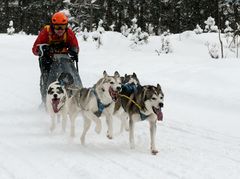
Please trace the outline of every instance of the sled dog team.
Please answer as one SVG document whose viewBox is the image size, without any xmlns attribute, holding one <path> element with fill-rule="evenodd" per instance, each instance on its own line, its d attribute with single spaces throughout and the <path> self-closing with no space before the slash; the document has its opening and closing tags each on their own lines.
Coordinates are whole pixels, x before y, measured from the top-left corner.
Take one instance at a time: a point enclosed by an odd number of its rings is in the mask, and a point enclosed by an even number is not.
<svg viewBox="0 0 240 179">
<path fill-rule="evenodd" d="M 56 117 L 62 117 L 62 130 L 66 131 L 66 124 L 68 117 L 70 120 L 71 127 L 70 131 L 73 138 L 75 135 L 75 121 L 79 112 L 83 117 L 84 121 L 82 134 L 81 137 L 81 144 L 85 144 L 86 135 L 91 125 L 92 121 L 95 123 L 95 130 L 98 134 L 101 132 L 102 124 L 100 117 L 105 116 L 107 125 L 107 132 L 106 136 L 111 140 L 113 137 L 113 116 L 116 116 L 121 119 L 121 131 L 124 127 L 129 133 L 130 148 L 131 146 L 132 150 L 135 146 L 134 141 L 134 124 L 138 121 L 148 120 L 150 127 L 150 145 L 152 155 L 157 155 L 158 151 L 155 145 L 156 129 L 156 122 L 163 119 L 162 111 L 164 95 L 159 84 L 157 86 L 147 85 L 142 86 L 139 81 L 135 73 L 128 75 L 122 76 L 116 71 L 113 76 L 109 75 L 104 70 L 102 78 L 98 80 L 96 84 L 89 88 L 74 88 L 69 81 L 71 82 L 71 75 L 67 74 L 61 74 L 59 78 L 48 86 L 47 92 L 46 107 L 51 119 L 51 123 L 50 130 L 53 131 L 56 126 Z"/>
</svg>

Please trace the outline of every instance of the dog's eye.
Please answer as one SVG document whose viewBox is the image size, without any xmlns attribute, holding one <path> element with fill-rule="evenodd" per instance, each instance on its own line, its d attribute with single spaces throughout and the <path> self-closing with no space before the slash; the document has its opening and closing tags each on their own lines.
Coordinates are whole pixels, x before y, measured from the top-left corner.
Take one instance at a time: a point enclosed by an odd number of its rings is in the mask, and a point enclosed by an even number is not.
<svg viewBox="0 0 240 179">
<path fill-rule="evenodd" d="M 110 84 L 114 84 L 115 83 L 111 81 Z"/>
<path fill-rule="evenodd" d="M 154 97 L 152 97 L 152 100 L 156 100 L 156 98 Z"/>
<path fill-rule="evenodd" d="M 163 99 L 163 96 L 161 96 L 160 99 Z"/>
<path fill-rule="evenodd" d="M 63 89 L 61 87 L 57 87 L 57 91 L 58 89 L 57 93 L 59 94 L 64 93 Z"/>
<path fill-rule="evenodd" d="M 48 89 L 48 94 L 52 95 L 54 93 L 53 88 L 50 87 L 49 91 Z"/>
</svg>

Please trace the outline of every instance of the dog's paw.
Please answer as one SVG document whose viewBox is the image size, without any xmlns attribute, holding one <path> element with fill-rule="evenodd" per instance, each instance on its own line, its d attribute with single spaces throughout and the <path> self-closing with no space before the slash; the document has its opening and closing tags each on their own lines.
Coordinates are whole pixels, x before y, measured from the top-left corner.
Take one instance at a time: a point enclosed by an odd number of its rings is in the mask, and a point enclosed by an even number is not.
<svg viewBox="0 0 240 179">
<path fill-rule="evenodd" d="M 112 139 L 113 139 L 112 135 L 107 134 L 107 138 L 111 140 Z"/>
<path fill-rule="evenodd" d="M 156 155 L 159 151 L 155 149 L 156 150 L 151 150 L 151 154 L 154 155 Z"/>
<path fill-rule="evenodd" d="M 113 135 L 111 131 L 110 133 L 108 129 L 107 131 L 107 138 L 109 139 L 113 139 Z"/>
</svg>

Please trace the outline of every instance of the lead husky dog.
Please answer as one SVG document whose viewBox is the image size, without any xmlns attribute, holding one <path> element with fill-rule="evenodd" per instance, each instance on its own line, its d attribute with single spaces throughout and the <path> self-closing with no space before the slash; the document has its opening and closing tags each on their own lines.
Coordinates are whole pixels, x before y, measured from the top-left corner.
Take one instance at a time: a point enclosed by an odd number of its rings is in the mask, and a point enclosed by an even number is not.
<svg viewBox="0 0 240 179">
<path fill-rule="evenodd" d="M 81 137 L 81 142 L 84 146 L 85 142 L 85 136 L 91 125 L 92 119 L 96 123 L 95 132 L 100 133 L 102 126 L 99 117 L 104 116 L 106 117 L 107 127 L 108 125 L 107 137 L 111 140 L 113 136 L 112 117 L 114 108 L 114 104 L 117 99 L 117 95 L 121 88 L 120 74 L 116 71 L 113 76 L 109 76 L 104 70 L 103 76 L 93 87 L 89 88 L 83 88 L 77 91 L 70 100 L 71 100 L 71 106 L 69 114 L 71 114 L 70 119 L 74 121 L 72 121 L 72 131 L 73 131 L 72 135 L 74 135 L 75 125 L 74 127 L 75 120 L 77 113 L 81 111 L 84 119 L 84 128 Z"/>
<path fill-rule="evenodd" d="M 163 118 L 161 109 L 163 106 L 163 99 L 164 95 L 161 88 L 159 84 L 157 84 L 157 87 L 149 85 L 143 86 L 139 85 L 136 89 L 129 93 L 122 91 L 120 96 L 121 104 L 124 110 L 128 113 L 129 119 L 129 136 L 130 146 L 132 149 L 135 147 L 134 140 L 134 125 L 136 121 L 148 120 L 150 125 L 151 150 L 151 153 L 155 155 L 159 152 L 156 148 L 155 144 L 156 128 L 156 123 L 158 120 L 162 120 L 162 117 Z"/>
<path fill-rule="evenodd" d="M 54 81 L 56 82 L 53 82 L 48 86 L 46 100 L 46 106 L 47 110 L 50 115 L 51 119 L 51 123 L 50 130 L 51 132 L 55 129 L 56 125 L 56 121 L 55 123 L 56 117 L 62 117 L 62 130 L 65 131 L 68 112 L 68 96 L 65 88 L 62 85 L 61 86 L 59 81 Z"/>
</svg>

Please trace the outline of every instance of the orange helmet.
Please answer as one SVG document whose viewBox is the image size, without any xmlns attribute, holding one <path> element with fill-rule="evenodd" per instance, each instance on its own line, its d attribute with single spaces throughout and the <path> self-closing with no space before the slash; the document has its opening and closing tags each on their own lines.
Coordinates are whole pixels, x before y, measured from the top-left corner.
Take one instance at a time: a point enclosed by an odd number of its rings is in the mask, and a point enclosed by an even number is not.
<svg viewBox="0 0 240 179">
<path fill-rule="evenodd" d="M 53 15 L 51 20 L 52 24 L 55 24 L 53 25 L 58 24 L 67 24 L 68 23 L 68 19 L 66 15 L 62 12 L 58 12 Z"/>
</svg>

